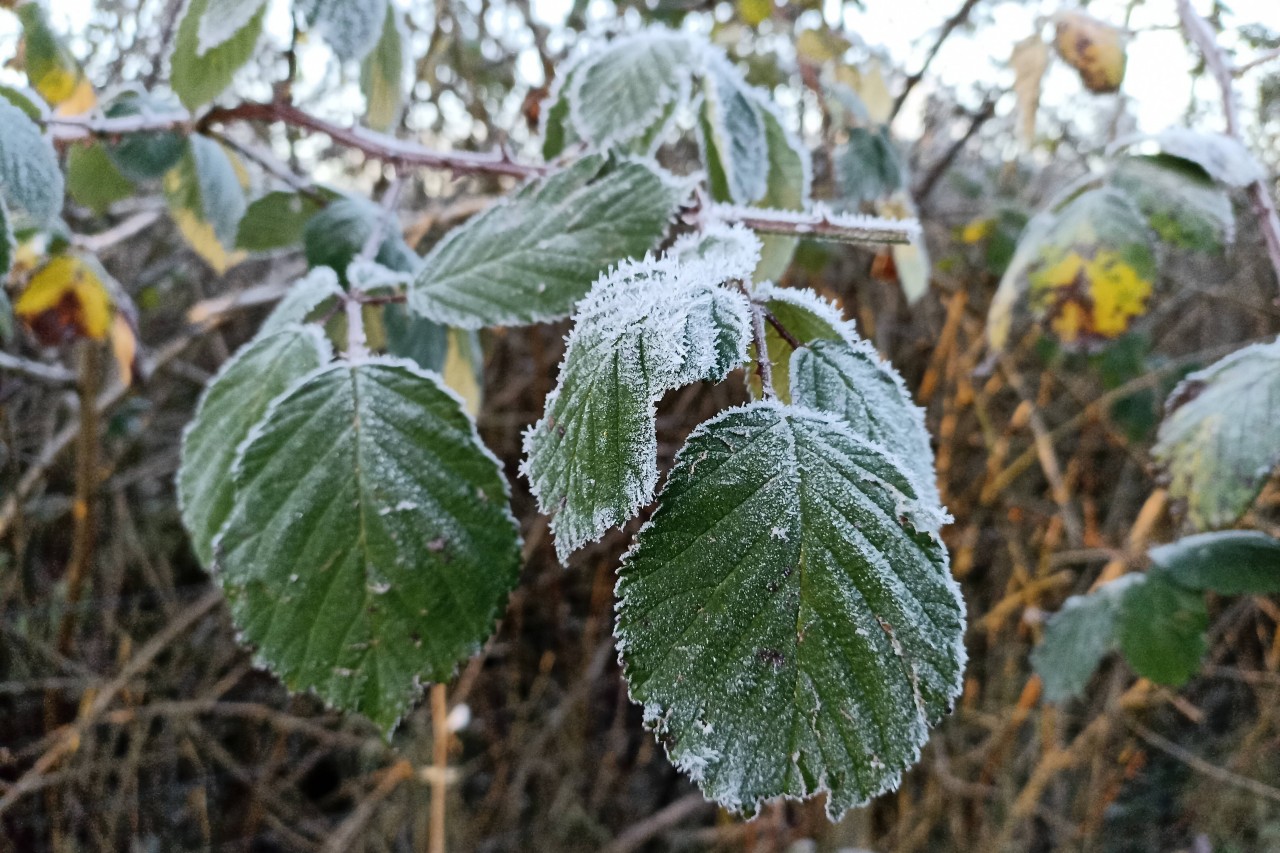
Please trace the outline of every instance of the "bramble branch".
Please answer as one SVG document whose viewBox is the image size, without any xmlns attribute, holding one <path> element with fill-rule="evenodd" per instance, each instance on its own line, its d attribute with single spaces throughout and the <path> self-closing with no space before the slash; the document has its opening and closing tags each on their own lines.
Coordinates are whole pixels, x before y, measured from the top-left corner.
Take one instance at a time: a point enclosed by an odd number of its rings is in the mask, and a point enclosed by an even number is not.
<svg viewBox="0 0 1280 853">
<path fill-rule="evenodd" d="M 183 111 L 111 118 L 99 117 L 48 117 L 43 120 L 58 143 L 93 138 L 117 138 L 134 134 L 170 131 L 188 134 L 242 121 L 278 123 L 300 130 L 329 136 L 334 142 L 391 165 L 445 170 L 458 174 L 495 174 L 527 179 L 548 173 L 549 166 L 515 160 L 505 149 L 494 152 L 440 151 L 358 126 L 341 126 L 310 114 L 291 103 L 281 102 L 246 102 L 230 107 L 214 107 L 199 117 Z M 920 234 L 916 220 L 898 220 L 856 215 L 836 214 L 822 207 L 806 213 L 727 205 L 715 205 L 712 212 L 723 221 L 740 223 L 756 231 L 853 243 L 908 243 Z"/>
</svg>

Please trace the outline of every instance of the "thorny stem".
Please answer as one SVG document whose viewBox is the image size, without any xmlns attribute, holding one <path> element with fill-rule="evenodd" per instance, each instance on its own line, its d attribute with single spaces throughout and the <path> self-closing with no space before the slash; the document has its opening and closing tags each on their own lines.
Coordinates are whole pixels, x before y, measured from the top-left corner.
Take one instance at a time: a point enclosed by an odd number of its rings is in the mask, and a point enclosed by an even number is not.
<svg viewBox="0 0 1280 853">
<path fill-rule="evenodd" d="M 764 318 L 793 350 L 800 349 L 806 345 L 794 336 L 771 312 L 761 306 L 762 313 Z"/>
<path fill-rule="evenodd" d="M 760 379 L 763 395 L 769 399 L 776 399 L 777 395 L 773 384 L 772 369 L 768 351 L 765 324 L 765 317 L 767 312 L 762 304 L 754 300 L 743 282 L 737 281 L 737 286 L 741 293 L 747 298 L 751 313 L 753 337 L 756 354 L 756 372 Z"/>
</svg>

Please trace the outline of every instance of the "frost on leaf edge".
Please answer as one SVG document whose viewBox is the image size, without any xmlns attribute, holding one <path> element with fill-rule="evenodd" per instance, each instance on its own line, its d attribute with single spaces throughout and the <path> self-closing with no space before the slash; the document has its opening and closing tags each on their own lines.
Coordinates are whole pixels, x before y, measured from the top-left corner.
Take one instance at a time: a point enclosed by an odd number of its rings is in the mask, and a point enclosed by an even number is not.
<svg viewBox="0 0 1280 853">
<path fill-rule="evenodd" d="M 739 815 L 749 811 L 748 821 L 753 821 L 762 813 L 761 804 L 774 799 L 799 802 L 824 794 L 828 795 L 825 812 L 831 822 L 836 823 L 850 810 L 864 805 L 882 794 L 898 789 L 903 775 L 918 763 L 931 730 L 938 723 L 929 721 L 923 708 L 917 704 L 917 721 L 923 729 L 919 740 L 902 766 L 884 778 L 881 788 L 846 806 L 836 807 L 824 773 L 812 790 L 806 789 L 799 794 L 785 793 L 771 797 L 760 797 L 750 804 L 734 799 L 725 800 L 708 796 L 702 789 L 700 766 L 686 764 L 683 759 L 672 756 L 670 745 L 660 737 L 664 730 L 656 726 L 652 731 L 673 766 L 697 784 L 705 799 Z M 896 464 L 898 457 L 878 443 L 854 434 L 845 420 L 831 413 L 804 406 L 783 403 L 775 399 L 762 399 L 727 408 L 695 427 L 675 456 L 666 481 L 685 463 L 684 452 L 689 442 L 731 416 L 750 410 L 770 408 L 784 412 L 793 411 L 826 423 L 855 441 L 868 445 Z M 967 622 L 967 610 L 962 591 L 950 569 L 950 555 L 938 529 L 918 528 L 913 519 L 914 513 L 907 516 L 915 532 L 926 534 L 937 543 L 942 560 L 942 582 L 953 595 L 962 624 Z M 961 630 L 951 643 L 951 651 L 956 657 L 956 676 L 948 691 L 949 706 L 944 715 L 954 711 L 956 701 L 962 693 L 968 658 L 965 643 L 966 630 Z M 629 640 L 619 631 L 619 620 L 615 618 L 613 631 L 618 665 L 627 689 L 628 699 L 634 704 L 641 704 L 633 694 L 625 658 Z M 624 567 L 639 548 L 641 535 L 658 521 L 661 502 L 660 494 L 658 508 L 637 532 L 618 563 Z M 619 614 L 627 603 L 620 574 L 614 586 L 614 613 Z M 889 483 L 877 479 L 880 485 L 894 495 L 896 504 L 914 500 Z M 654 720 L 654 710 L 646 704 L 644 710 L 645 723 Z M 806 786 L 802 772 L 798 775 L 801 785 Z M 815 301 L 824 302 L 816 294 L 812 294 Z"/>
</svg>

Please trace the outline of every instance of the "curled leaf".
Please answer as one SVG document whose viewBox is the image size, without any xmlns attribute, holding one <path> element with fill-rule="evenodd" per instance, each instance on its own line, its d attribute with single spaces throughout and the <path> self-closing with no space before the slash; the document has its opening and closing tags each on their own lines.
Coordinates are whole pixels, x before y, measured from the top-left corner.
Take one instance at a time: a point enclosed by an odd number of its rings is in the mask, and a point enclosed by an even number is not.
<svg viewBox="0 0 1280 853">
<path fill-rule="evenodd" d="M 1110 93 L 1118 90 L 1124 77 L 1126 62 L 1124 39 L 1121 30 L 1080 12 L 1061 12 L 1055 17 L 1056 27 L 1055 46 L 1059 55 L 1078 72 L 1084 85 L 1093 93 Z"/>
</svg>

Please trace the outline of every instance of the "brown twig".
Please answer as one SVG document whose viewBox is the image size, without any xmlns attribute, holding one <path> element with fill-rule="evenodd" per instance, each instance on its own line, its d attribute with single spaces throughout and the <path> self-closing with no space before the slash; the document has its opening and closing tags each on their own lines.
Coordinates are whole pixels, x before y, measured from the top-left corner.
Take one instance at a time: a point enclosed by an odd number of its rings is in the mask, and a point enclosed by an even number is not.
<svg viewBox="0 0 1280 853">
<path fill-rule="evenodd" d="M 944 23 L 937 37 L 920 68 L 908 77 L 903 88 L 894 101 L 888 119 L 889 123 L 898 114 L 910 93 L 917 84 L 921 82 L 928 69 L 944 43 L 955 30 L 966 23 L 973 9 L 980 0 L 965 0 L 960 9 Z"/>
<path fill-rule="evenodd" d="M 433 773 L 431 777 L 431 810 L 429 828 L 429 853 L 443 853 L 446 849 L 446 827 L 449 738 L 447 688 L 443 683 L 432 684 L 430 694 L 432 721 L 433 749 Z"/>
</svg>

